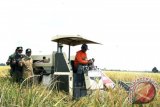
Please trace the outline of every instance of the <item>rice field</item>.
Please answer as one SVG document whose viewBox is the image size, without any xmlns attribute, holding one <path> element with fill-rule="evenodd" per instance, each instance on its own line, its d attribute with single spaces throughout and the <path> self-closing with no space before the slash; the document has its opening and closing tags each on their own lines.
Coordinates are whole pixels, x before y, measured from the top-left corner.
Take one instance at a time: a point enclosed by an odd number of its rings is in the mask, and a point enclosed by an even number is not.
<svg viewBox="0 0 160 107">
<path fill-rule="evenodd" d="M 11 69 L 10 68 L 9 66 L 0 66 L 0 77 L 4 77 L 9 76 L 9 72 L 7 72 Z"/>
<path fill-rule="evenodd" d="M 145 104 L 130 104 L 128 101 L 128 93 L 122 88 L 117 85 L 114 89 L 107 89 L 103 92 L 99 90 L 95 91 L 90 95 L 81 98 L 77 100 L 73 100 L 71 96 L 64 92 L 56 90 L 51 87 L 45 87 L 42 85 L 35 85 L 28 87 L 22 85 L 24 84 L 21 84 L 13 83 L 8 73 L 9 67 L 0 67 L 0 87 L 1 85 L 0 94 L 0 107 L 160 107 L 160 91 L 157 91 L 157 93 L 153 101 L 149 103 Z M 127 72 L 106 71 L 105 73 L 114 81 L 116 82 L 119 80 L 126 82 L 130 82 L 140 77 L 148 77 L 153 79 L 157 82 L 160 83 L 160 74 L 154 73 L 147 73 Z"/>
<path fill-rule="evenodd" d="M 145 72 L 147 73 L 143 72 L 133 71 L 126 72 L 128 71 L 105 71 L 105 75 L 106 73 L 108 77 L 109 76 L 112 80 L 117 81 L 119 80 L 127 82 L 131 82 L 139 78 L 145 77 L 150 78 L 157 82 L 158 83 L 160 83 L 160 73 L 151 73 Z"/>
</svg>

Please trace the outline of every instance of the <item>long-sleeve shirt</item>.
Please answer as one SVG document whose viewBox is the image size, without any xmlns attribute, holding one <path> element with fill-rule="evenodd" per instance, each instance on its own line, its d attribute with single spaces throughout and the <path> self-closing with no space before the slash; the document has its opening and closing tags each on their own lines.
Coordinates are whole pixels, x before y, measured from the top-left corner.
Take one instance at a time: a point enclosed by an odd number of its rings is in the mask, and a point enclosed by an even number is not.
<svg viewBox="0 0 160 107">
<path fill-rule="evenodd" d="M 33 75 L 33 69 L 32 64 L 33 66 L 33 62 L 32 58 L 31 58 L 26 57 L 22 58 L 20 65 L 23 66 L 23 76 L 24 78 L 28 78 L 28 77 Z"/>
<path fill-rule="evenodd" d="M 81 50 L 77 52 L 75 58 L 74 64 L 74 68 L 77 69 L 78 68 L 78 64 L 88 64 L 87 54 Z"/>
</svg>

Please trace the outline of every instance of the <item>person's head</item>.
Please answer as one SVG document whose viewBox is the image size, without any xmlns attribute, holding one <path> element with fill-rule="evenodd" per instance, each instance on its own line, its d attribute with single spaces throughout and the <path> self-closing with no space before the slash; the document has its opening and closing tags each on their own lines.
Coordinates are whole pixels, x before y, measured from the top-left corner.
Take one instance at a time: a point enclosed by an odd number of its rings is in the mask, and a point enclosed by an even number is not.
<svg viewBox="0 0 160 107">
<path fill-rule="evenodd" d="M 85 52 L 88 50 L 88 46 L 85 44 L 84 44 L 81 46 L 81 50 Z"/>
<path fill-rule="evenodd" d="M 26 56 L 30 57 L 31 55 L 32 50 L 29 48 L 27 49 L 26 50 Z"/>
<path fill-rule="evenodd" d="M 23 52 L 23 47 L 19 46 L 21 47 L 17 47 L 16 50 L 17 53 L 20 54 Z"/>
</svg>

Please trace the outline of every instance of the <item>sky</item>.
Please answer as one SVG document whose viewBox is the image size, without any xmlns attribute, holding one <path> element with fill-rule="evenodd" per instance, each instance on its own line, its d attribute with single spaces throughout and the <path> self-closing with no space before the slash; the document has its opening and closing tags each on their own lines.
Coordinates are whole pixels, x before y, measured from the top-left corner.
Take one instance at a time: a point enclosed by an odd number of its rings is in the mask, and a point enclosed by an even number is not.
<svg viewBox="0 0 160 107">
<path fill-rule="evenodd" d="M 80 35 L 86 38 L 102 43 L 103 45 L 88 44 L 89 49 L 87 52 L 89 58 L 95 58 L 95 64 L 100 68 L 112 69 L 121 70 L 130 70 L 151 71 L 154 66 L 160 70 L 160 13 L 159 15 L 160 7 L 160 0 L 0 0 L 0 63 L 5 63 L 9 55 L 12 54 L 17 46 L 23 46 L 24 50 L 31 47 L 33 55 L 40 54 L 50 54 L 54 51 L 56 51 L 56 43 L 51 41 L 51 37 L 58 35 Z M 71 47 L 71 55 L 75 55 L 80 48 L 80 45 L 75 47 Z M 65 44 L 63 51 L 68 55 L 68 48 Z"/>
</svg>

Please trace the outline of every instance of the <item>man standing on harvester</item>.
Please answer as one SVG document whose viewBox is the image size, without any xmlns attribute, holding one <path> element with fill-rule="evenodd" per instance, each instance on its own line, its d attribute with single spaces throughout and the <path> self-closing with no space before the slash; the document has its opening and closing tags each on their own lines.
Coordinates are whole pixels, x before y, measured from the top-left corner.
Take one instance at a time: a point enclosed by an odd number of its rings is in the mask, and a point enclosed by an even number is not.
<svg viewBox="0 0 160 107">
<path fill-rule="evenodd" d="M 81 51 L 80 49 L 76 54 L 74 62 L 74 72 L 75 70 L 74 77 L 74 87 L 82 87 L 80 88 L 84 87 L 85 90 L 85 81 L 84 77 L 83 66 L 90 65 L 88 64 L 93 64 L 94 60 L 95 59 L 91 60 L 88 60 L 87 57 L 86 51 L 88 50 L 88 46 L 85 44 L 84 43 L 81 47 Z M 80 96 L 78 95 L 74 96 L 76 97 L 80 97 L 81 95 Z M 86 95 L 85 92 L 84 95 Z"/>
</svg>

